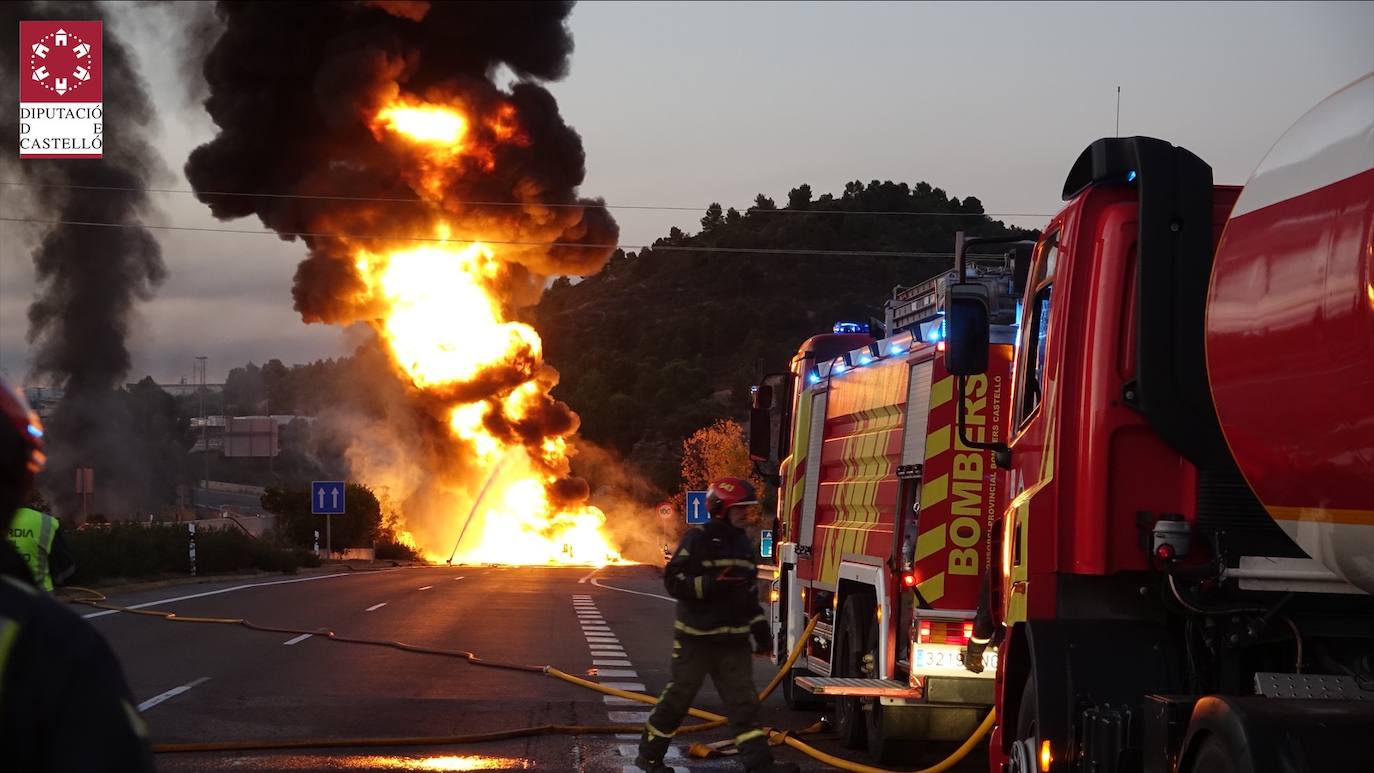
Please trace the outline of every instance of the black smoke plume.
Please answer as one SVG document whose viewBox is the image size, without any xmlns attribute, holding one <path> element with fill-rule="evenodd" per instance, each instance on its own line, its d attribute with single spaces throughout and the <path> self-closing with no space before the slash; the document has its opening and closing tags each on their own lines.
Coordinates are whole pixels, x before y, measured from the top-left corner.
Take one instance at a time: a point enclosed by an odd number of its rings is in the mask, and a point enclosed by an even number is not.
<svg viewBox="0 0 1374 773">
<path fill-rule="evenodd" d="M 131 367 L 128 338 L 138 303 L 149 299 L 167 276 L 159 245 L 142 223 L 155 210 L 143 190 L 163 168 L 150 140 L 155 122 L 154 108 L 130 51 L 107 23 L 103 30 L 104 157 L 100 159 L 6 159 L 6 179 L 18 178 L 33 187 L 6 189 L 7 197 L 27 196 L 27 212 L 39 219 L 110 224 L 106 226 L 45 225 L 33 257 L 39 293 L 29 309 L 29 339 L 34 352 L 33 375 L 66 391 L 48 425 L 49 465 L 43 489 L 61 515 L 80 513 L 80 499 L 73 493 L 75 467 L 93 467 L 96 472 L 96 510 L 124 513 L 153 506 L 159 474 L 130 449 L 137 443 L 127 402 L 118 391 Z M 0 26 L 9 41 L 17 41 L 19 20 L 97 20 L 105 14 L 92 2 L 39 3 L 9 2 L 0 5 Z M 0 112 L 0 136 L 18 137 L 13 94 Z M 0 77 L 7 86 L 18 83 L 17 57 L 8 49 L 0 59 Z"/>
<path fill-rule="evenodd" d="M 574 43 L 566 24 L 571 2 L 371 2 L 290 3 L 221 3 L 216 7 L 224 31 L 204 61 L 209 95 L 204 103 L 220 134 L 192 153 L 184 169 L 198 196 L 220 220 L 254 216 L 285 239 L 302 239 L 308 255 L 296 270 L 292 296 L 303 321 L 345 324 L 376 318 L 354 263 L 358 249 L 381 251 L 417 246 L 409 237 L 433 238 L 437 221 L 452 225 L 452 238 L 491 241 L 504 268 L 489 287 L 510 309 L 536 300 L 548 275 L 596 273 L 609 258 L 620 231 L 601 200 L 578 196 L 586 171 L 581 137 L 562 119 L 553 96 L 540 84 L 566 76 Z M 409 417 L 391 417 L 391 428 L 414 424 L 436 438 L 401 432 L 407 449 L 430 448 L 428 467 L 453 473 L 446 415 L 453 404 L 489 401 L 486 429 L 504 440 L 524 444 L 536 460 L 543 440 L 575 433 L 579 419 L 566 405 L 547 396 L 558 376 L 531 351 L 468 381 L 413 396 Z M 469 137 L 489 154 L 460 154 L 435 168 L 435 160 L 373 130 L 379 109 L 399 99 L 459 105 L 470 119 Z M 533 379 L 541 384 L 542 404 L 515 419 L 502 415 L 500 398 L 512 388 Z M 564 463 L 547 492 L 558 503 L 586 500 L 587 484 L 569 477 Z M 507 90 L 495 82 L 505 74 L 514 82 Z"/>
</svg>

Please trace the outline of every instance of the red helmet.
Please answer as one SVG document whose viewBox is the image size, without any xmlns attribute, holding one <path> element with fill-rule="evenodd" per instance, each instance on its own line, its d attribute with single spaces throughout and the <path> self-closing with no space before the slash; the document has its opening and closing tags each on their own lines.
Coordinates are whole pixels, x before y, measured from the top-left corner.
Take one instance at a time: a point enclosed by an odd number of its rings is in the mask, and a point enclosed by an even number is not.
<svg viewBox="0 0 1374 773">
<path fill-rule="evenodd" d="M 34 477 L 44 466 L 46 459 L 44 452 L 43 430 L 41 422 L 21 393 L 0 375 L 0 507 L 6 511 L 0 514 L 0 523 L 7 522 L 10 513 L 28 493 Z"/>
<path fill-rule="evenodd" d="M 709 486 L 706 499 L 708 513 L 713 517 L 723 517 L 730 508 L 759 504 L 754 487 L 746 480 L 736 477 L 726 477 L 717 480 Z"/>
</svg>

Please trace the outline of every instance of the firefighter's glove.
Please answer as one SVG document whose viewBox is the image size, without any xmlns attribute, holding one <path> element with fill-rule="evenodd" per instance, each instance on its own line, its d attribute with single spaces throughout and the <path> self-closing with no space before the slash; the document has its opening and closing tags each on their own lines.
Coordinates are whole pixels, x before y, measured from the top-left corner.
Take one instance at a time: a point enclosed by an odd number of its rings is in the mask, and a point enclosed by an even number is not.
<svg viewBox="0 0 1374 773">
<path fill-rule="evenodd" d="M 963 662 L 966 669 L 975 674 L 984 672 L 985 667 L 984 660 L 984 654 L 988 644 L 987 642 L 979 642 L 971 638 L 966 644 L 963 658 Z"/>
<path fill-rule="evenodd" d="M 771 655 L 774 647 L 772 633 L 766 621 L 760 621 L 751 625 L 751 635 L 755 644 L 754 654 L 759 655 Z"/>
</svg>

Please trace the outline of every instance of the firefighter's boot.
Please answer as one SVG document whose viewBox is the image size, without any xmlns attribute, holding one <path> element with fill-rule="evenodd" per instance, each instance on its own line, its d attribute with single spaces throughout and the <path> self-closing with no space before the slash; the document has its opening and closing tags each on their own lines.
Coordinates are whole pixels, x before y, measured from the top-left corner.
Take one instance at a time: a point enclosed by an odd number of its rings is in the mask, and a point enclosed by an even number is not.
<svg viewBox="0 0 1374 773">
<path fill-rule="evenodd" d="M 638 756 L 635 761 L 635 766 L 639 769 L 648 773 L 673 773 L 673 768 L 664 764 L 662 760 L 649 760 L 642 756 Z"/>
</svg>

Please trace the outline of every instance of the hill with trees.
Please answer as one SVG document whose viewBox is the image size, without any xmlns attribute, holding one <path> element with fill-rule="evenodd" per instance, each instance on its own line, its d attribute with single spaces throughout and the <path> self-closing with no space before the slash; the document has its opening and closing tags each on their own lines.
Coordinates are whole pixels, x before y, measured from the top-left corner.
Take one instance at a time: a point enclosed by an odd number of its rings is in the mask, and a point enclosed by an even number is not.
<svg viewBox="0 0 1374 773">
<path fill-rule="evenodd" d="M 806 183 L 789 191 L 783 208 L 761 193 L 744 213 L 713 202 L 705 211 L 699 232 L 689 235 L 676 228 L 640 253 L 618 251 L 604 270 L 579 282 L 559 277 L 527 315 L 545 341 L 545 358 L 563 374 L 555 393 L 582 415 L 582 437 L 619 453 L 665 491 L 677 490 L 683 439 L 720 419 L 745 419 L 751 386 L 765 373 L 784 370 L 803 339 L 830 330 L 835 321 L 880 319 L 895 286 L 911 286 L 949 268 L 956 230 L 973 235 L 1031 234 L 987 217 L 977 197 L 961 199 L 925 183 L 849 182 L 841 193 L 816 196 Z"/>
</svg>

